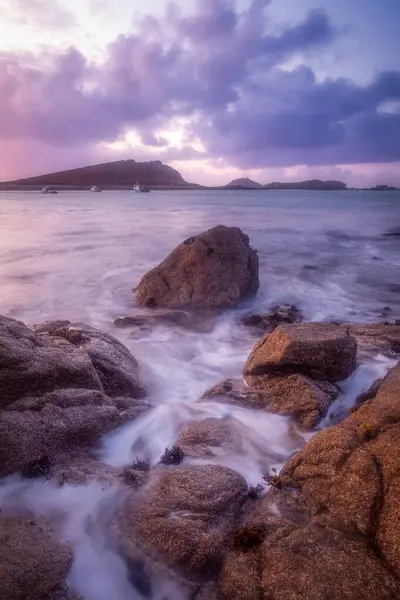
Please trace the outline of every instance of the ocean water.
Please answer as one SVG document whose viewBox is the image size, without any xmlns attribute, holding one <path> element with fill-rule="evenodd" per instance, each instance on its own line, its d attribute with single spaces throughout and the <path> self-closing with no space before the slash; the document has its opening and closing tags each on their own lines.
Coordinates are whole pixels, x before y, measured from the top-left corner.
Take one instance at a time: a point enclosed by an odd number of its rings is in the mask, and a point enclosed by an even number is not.
<svg viewBox="0 0 400 600">
<path fill-rule="evenodd" d="M 383 319 L 383 308 L 389 320 L 400 318 L 400 194 L 359 192 L 154 192 L 142 195 L 125 192 L 63 192 L 55 196 L 43 196 L 36 192 L 0 192 L 0 313 L 34 324 L 53 319 L 81 321 L 110 332 L 127 345 L 140 364 L 154 409 L 105 438 L 96 450 L 103 461 L 118 466 L 128 465 L 138 454 L 156 464 L 165 447 L 175 441 L 181 430 L 189 421 L 234 416 L 242 425 L 245 447 L 240 456 L 221 454 L 211 461 L 235 468 L 254 486 L 271 467 L 278 469 L 297 448 L 287 418 L 212 402 L 196 402 L 207 389 L 228 377 L 238 377 L 256 338 L 240 325 L 240 315 L 250 311 L 267 311 L 273 304 L 296 303 L 307 320 L 342 320 L 367 323 Z M 180 241 L 217 224 L 238 226 L 247 233 L 260 258 L 260 288 L 258 296 L 239 308 L 223 313 L 210 328 L 195 332 L 168 325 L 136 330 L 120 330 L 112 325 L 116 317 L 136 314 L 132 291 L 142 274 L 162 260 Z M 72 588 L 88 600 L 142 600 L 142 595 L 130 584 L 126 567 L 109 542 L 106 523 L 118 504 L 119 490 L 98 485 L 56 488 L 51 482 L 28 482 L 14 476 L 0 482 L 0 507 L 27 508 L 54 521 L 60 536 L 72 543 L 76 556 L 69 580 Z M 343 386 L 343 393 L 336 403 L 350 406 L 358 394 L 394 364 L 380 355 L 363 364 Z M 152 600 L 185 598 L 185 590 L 176 588 L 174 582 L 162 579 L 153 582 Z M 334 406 L 322 425 L 328 425 Z"/>
</svg>

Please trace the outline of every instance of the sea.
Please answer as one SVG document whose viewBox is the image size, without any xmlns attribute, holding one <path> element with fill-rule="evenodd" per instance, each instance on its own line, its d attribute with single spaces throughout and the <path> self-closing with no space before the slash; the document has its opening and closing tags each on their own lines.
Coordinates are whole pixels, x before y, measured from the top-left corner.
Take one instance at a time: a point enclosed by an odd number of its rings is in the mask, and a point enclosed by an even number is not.
<svg viewBox="0 0 400 600">
<path fill-rule="evenodd" d="M 0 192 L 0 313 L 32 325 L 54 319 L 83 322 L 108 332 L 121 340 L 138 360 L 153 408 L 135 421 L 104 437 L 95 452 L 105 464 L 128 466 L 139 455 L 156 465 L 166 446 L 173 444 L 181 431 L 190 421 L 234 416 L 241 422 L 246 447 L 239 457 L 222 453 L 208 460 L 192 459 L 185 464 L 211 462 L 228 466 L 240 472 L 252 486 L 258 484 L 267 470 L 278 469 L 296 450 L 288 418 L 214 402 L 197 402 L 206 390 L 227 378 L 240 378 L 245 361 L 257 337 L 241 324 L 241 318 L 250 312 L 265 313 L 274 305 L 295 304 L 309 321 L 339 321 L 364 323 L 400 319 L 400 192 L 336 191 L 153 191 L 149 194 L 135 194 L 129 191 L 67 192 L 45 196 L 36 191 Z M 234 310 L 225 311 L 211 324 L 193 331 L 171 324 L 121 330 L 112 324 L 117 317 L 136 315 L 138 311 L 132 292 L 143 274 L 161 261 L 181 241 L 218 224 L 239 227 L 247 234 L 260 259 L 260 289 L 258 295 Z M 71 542 L 76 555 L 69 578 L 71 589 L 86 600 L 144 600 L 109 538 L 107 523 L 113 511 L 117 509 L 120 489 L 94 482 L 84 486 L 57 486 L 50 481 L 26 481 L 15 475 L 0 480 L 0 507 L 28 510 L 53 522 L 60 537 Z M 378 354 L 360 366 L 350 379 L 342 383 L 342 392 L 320 427 L 324 427 L 378 377 L 383 376 L 394 362 Z M 186 600 L 187 591 L 167 577 L 155 580 L 149 597 L 153 600 Z M 302 434 L 304 443 L 314 432 Z"/>
</svg>

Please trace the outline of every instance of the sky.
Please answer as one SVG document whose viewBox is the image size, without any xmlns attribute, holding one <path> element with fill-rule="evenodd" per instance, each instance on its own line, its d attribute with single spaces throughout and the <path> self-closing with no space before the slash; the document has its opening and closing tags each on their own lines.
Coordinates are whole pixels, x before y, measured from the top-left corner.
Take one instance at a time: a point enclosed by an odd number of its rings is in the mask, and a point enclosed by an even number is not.
<svg viewBox="0 0 400 600">
<path fill-rule="evenodd" d="M 160 160 L 178 169 L 187 181 L 218 185 L 246 175 L 262 183 L 314 178 L 343 180 L 353 187 L 385 183 L 400 186 L 400 54 L 398 47 L 400 0 L 174 0 L 0 0 L 0 181 L 120 159 Z"/>
</svg>

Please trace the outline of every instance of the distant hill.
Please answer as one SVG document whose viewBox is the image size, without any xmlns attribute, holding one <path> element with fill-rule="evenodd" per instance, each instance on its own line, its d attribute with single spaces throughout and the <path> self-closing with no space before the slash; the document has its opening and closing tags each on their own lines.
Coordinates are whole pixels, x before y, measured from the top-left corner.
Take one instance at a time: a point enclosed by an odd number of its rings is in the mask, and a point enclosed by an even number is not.
<svg viewBox="0 0 400 600">
<path fill-rule="evenodd" d="M 224 187 L 228 188 L 245 189 L 261 189 L 263 186 L 259 183 L 252 180 L 247 177 L 243 178 L 236 179 L 232 181 Z"/>
<path fill-rule="evenodd" d="M 139 162 L 131 159 L 94 165 L 12 181 L 10 184 L 21 186 L 42 186 L 46 185 L 57 186 L 85 187 L 94 185 L 103 186 L 132 186 L 137 183 L 146 186 L 183 186 L 188 185 L 178 171 L 159 161 Z"/>
<path fill-rule="evenodd" d="M 273 189 L 282 190 L 299 190 L 303 189 L 308 190 L 346 190 L 348 186 L 344 183 L 339 181 L 323 181 L 315 179 L 311 180 L 297 182 L 275 182 L 265 185 L 263 189 L 275 190 Z"/>
</svg>

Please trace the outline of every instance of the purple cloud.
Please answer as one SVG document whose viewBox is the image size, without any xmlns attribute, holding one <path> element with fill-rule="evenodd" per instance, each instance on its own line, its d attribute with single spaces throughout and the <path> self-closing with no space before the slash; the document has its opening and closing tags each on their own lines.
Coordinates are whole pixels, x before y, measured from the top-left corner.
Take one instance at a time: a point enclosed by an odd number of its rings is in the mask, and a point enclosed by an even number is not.
<svg viewBox="0 0 400 600">
<path fill-rule="evenodd" d="M 39 57 L 0 53 L 0 138 L 11 140 L 35 140 L 50 145 L 62 147 L 81 145 L 87 147 L 102 141 L 114 141 L 130 129 L 136 129 L 144 143 L 162 148 L 167 143 L 157 132 L 178 116 L 190 117 L 185 148 L 180 153 L 189 156 L 190 141 L 196 139 L 202 142 L 209 157 L 224 159 L 227 164 L 248 168 L 302 164 L 328 164 L 391 161 L 400 160 L 400 113 L 387 113 L 381 108 L 386 102 L 400 100 L 400 72 L 382 73 L 369 85 L 360 86 L 344 79 L 318 81 L 310 68 L 302 66 L 290 71 L 285 67 L 294 57 L 297 61 L 334 43 L 339 34 L 323 11 L 311 11 L 302 22 L 272 32 L 268 18 L 268 0 L 254 0 L 246 11 L 239 11 L 234 0 L 201 0 L 194 14 L 187 16 L 171 5 L 162 18 L 146 17 L 139 23 L 134 33 L 120 36 L 108 46 L 105 61 L 94 64 L 73 47 L 63 53 Z M 41 0 L 34 0 L 33 7 L 38 7 Z M 29 0 L 15 0 L 27 4 Z"/>
</svg>

